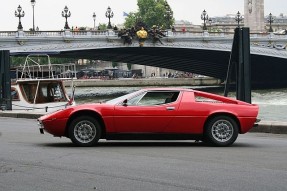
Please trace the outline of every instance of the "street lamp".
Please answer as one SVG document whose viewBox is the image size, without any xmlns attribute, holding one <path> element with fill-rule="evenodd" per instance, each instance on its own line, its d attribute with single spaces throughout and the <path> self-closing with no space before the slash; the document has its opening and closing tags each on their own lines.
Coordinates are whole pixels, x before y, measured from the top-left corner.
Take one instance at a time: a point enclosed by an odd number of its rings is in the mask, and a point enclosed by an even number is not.
<svg viewBox="0 0 287 191">
<path fill-rule="evenodd" d="M 109 29 L 113 29 L 112 28 L 111 24 L 110 19 L 113 18 L 114 14 L 111 9 L 110 6 L 107 8 L 107 10 L 105 15 L 109 20 L 107 28 Z"/>
<path fill-rule="evenodd" d="M 201 19 L 204 21 L 203 30 L 207 30 L 206 23 L 206 22 L 208 19 L 208 15 L 206 11 L 204 10 L 201 15 Z"/>
<path fill-rule="evenodd" d="M 95 11 L 92 16 L 94 21 L 94 31 L 95 29 L 95 24 L 96 16 Z"/>
<path fill-rule="evenodd" d="M 238 24 L 238 28 L 240 28 L 240 23 L 243 19 L 243 18 L 240 12 L 238 10 L 238 12 L 235 17 L 235 20 Z"/>
<path fill-rule="evenodd" d="M 274 19 L 271 13 L 268 15 L 267 21 L 269 22 L 270 27 L 269 28 L 269 32 L 273 32 L 272 25 L 272 24 L 274 20 Z"/>
<path fill-rule="evenodd" d="M 168 3 L 167 4 L 167 0 L 165 3 L 165 7 L 166 11 L 165 16 L 167 20 L 166 28 L 169 29 L 170 29 L 171 25 L 170 21 L 173 15 L 173 13 Z"/>
<path fill-rule="evenodd" d="M 62 17 L 65 17 L 66 20 L 65 24 L 64 29 L 70 29 L 68 25 L 67 18 L 71 16 L 71 12 L 69 10 L 67 6 L 65 6 L 63 11 L 62 12 Z"/>
<path fill-rule="evenodd" d="M 211 31 L 212 19 L 210 17 L 208 20 L 210 28 L 209 30 Z"/>
<path fill-rule="evenodd" d="M 19 19 L 18 30 L 22 30 L 23 28 L 21 22 L 21 17 L 24 17 L 25 16 L 25 12 L 23 10 L 22 12 L 22 7 L 19 5 L 16 12 L 16 9 L 15 12 L 15 17 L 18 17 Z"/>
<path fill-rule="evenodd" d="M 36 3 L 36 0 L 31 0 L 31 4 L 33 9 L 33 31 L 35 31 L 34 17 L 34 7 Z"/>
</svg>

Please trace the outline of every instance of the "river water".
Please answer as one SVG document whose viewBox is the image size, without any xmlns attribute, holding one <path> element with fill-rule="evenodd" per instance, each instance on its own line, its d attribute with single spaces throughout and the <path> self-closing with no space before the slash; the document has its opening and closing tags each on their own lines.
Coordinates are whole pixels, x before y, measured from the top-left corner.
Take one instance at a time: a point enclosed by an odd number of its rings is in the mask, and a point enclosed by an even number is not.
<svg viewBox="0 0 287 191">
<path fill-rule="evenodd" d="M 287 88 L 285 89 L 279 89 L 257 90 L 252 90 L 252 103 L 259 104 L 259 118 L 263 121 L 274 121 L 287 122 Z M 119 96 L 144 88 L 145 87 L 91 87 L 85 88 L 81 87 L 77 87 L 75 92 L 75 96 L 77 104 L 86 103 L 98 102 L 107 100 L 112 99 Z M 193 86 L 185 86 L 182 88 L 187 88 L 200 89 L 200 90 L 217 94 L 223 95 L 223 91 L 222 88 L 199 87 Z M 235 98 L 235 92 L 230 92 L 229 97 Z"/>
</svg>

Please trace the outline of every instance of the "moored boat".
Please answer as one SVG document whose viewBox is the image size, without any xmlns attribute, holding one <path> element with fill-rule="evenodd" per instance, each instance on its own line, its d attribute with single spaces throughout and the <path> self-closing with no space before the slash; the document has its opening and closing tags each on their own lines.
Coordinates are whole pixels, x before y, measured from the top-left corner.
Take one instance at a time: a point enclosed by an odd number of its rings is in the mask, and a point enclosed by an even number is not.
<svg viewBox="0 0 287 191">
<path fill-rule="evenodd" d="M 70 88 L 73 88 L 71 92 L 71 96 L 69 97 L 63 83 L 64 80 L 71 80 L 75 77 L 76 71 L 74 64 L 51 64 L 50 59 L 48 55 L 30 55 L 26 58 L 24 66 L 21 66 L 16 69 L 16 78 L 11 84 L 12 110 L 33 111 L 43 113 L 47 112 L 51 112 L 68 107 L 68 106 L 75 105 L 74 97 L 74 93 L 73 82 Z M 43 65 L 37 62 L 37 59 L 42 56 L 47 57 L 48 64 Z"/>
</svg>

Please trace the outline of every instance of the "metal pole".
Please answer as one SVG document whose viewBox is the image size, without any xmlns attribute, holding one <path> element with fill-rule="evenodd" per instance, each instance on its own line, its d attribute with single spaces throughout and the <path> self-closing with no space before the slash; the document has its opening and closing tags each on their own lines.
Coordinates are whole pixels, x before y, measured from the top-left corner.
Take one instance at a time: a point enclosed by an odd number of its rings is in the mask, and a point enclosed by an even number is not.
<svg viewBox="0 0 287 191">
<path fill-rule="evenodd" d="M 2 110 L 12 110 L 11 88 L 10 66 L 10 51 L 8 50 L 1 50 L 0 53 L 0 106 Z"/>
<path fill-rule="evenodd" d="M 34 16 L 34 4 L 33 7 L 33 31 L 35 31 Z"/>
</svg>

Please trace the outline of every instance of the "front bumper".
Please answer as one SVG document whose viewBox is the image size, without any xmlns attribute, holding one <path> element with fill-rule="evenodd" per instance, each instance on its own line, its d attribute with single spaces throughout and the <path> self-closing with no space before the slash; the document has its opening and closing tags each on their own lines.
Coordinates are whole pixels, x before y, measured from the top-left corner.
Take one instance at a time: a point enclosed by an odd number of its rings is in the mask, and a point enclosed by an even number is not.
<svg viewBox="0 0 287 191">
<path fill-rule="evenodd" d="M 44 129 L 43 124 L 39 119 L 38 122 L 38 126 L 41 126 L 39 128 L 40 134 L 44 134 Z"/>
<path fill-rule="evenodd" d="M 40 133 L 43 134 L 44 134 L 44 128 L 39 128 Z"/>
</svg>

